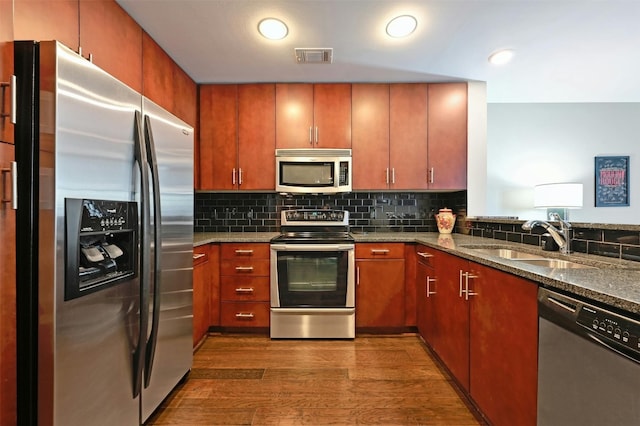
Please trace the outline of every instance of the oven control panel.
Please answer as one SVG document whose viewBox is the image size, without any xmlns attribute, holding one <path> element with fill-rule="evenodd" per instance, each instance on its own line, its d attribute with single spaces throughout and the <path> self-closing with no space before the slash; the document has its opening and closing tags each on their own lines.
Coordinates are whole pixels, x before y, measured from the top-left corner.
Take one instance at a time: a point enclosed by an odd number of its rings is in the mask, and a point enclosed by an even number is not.
<svg viewBox="0 0 640 426">
<path fill-rule="evenodd" d="M 588 306 L 582 305 L 577 317 L 577 323 L 588 329 L 593 333 L 611 340 L 635 352 L 640 354 L 640 323 L 633 320 L 593 306 Z"/>
<path fill-rule="evenodd" d="M 299 223 L 303 222 L 306 224 L 320 223 L 324 224 L 328 223 L 332 225 L 344 225 L 348 224 L 348 211 L 336 210 L 327 210 L 321 209 L 317 210 L 311 209 L 305 209 L 303 210 L 283 210 L 281 215 L 282 221 L 284 225 L 294 222 Z"/>
</svg>

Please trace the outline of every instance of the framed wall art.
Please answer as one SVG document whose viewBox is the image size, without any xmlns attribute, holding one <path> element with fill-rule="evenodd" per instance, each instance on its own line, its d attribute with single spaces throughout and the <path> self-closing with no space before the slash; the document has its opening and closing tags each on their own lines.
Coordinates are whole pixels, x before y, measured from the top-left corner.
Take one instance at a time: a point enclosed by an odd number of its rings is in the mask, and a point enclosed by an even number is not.
<svg viewBox="0 0 640 426">
<path fill-rule="evenodd" d="M 629 156 L 595 156 L 595 207 L 611 207 L 630 206 L 629 191 Z"/>
</svg>

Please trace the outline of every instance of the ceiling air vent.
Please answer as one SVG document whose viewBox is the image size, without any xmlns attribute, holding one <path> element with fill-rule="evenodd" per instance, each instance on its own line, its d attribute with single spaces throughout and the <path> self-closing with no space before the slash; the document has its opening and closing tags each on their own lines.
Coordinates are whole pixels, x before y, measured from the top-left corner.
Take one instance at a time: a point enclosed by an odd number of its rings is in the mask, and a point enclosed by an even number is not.
<svg viewBox="0 0 640 426">
<path fill-rule="evenodd" d="M 295 54 L 297 63 L 302 64 L 331 64 L 333 57 L 333 48 L 295 48 Z"/>
</svg>

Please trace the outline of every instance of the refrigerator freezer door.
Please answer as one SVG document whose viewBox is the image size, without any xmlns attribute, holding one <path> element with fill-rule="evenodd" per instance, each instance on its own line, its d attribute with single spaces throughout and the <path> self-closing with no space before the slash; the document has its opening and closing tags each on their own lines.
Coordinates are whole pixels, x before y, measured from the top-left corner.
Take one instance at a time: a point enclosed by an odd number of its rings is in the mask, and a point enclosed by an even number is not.
<svg viewBox="0 0 640 426">
<path fill-rule="evenodd" d="M 156 199 L 152 203 L 152 229 L 159 229 L 160 234 L 151 240 L 160 242 L 160 252 L 154 242 L 152 249 L 152 271 L 158 269 L 159 281 L 152 278 L 151 315 L 157 322 L 150 321 L 147 354 L 153 354 L 153 359 L 149 359 L 145 370 L 146 381 L 142 396 L 142 422 L 147 419 L 176 385 L 192 368 L 192 306 L 193 198 L 193 128 L 147 99 L 143 99 L 143 114 L 147 139 L 152 138 L 158 175 L 156 183 L 151 177 L 152 185 L 156 187 L 155 195 L 160 197 L 159 207 Z M 161 213 L 159 223 L 156 213 L 158 207 Z M 159 269 L 154 259 L 160 260 Z"/>
<path fill-rule="evenodd" d="M 134 375 L 132 358 L 139 331 L 139 280 L 135 278 L 73 300 L 64 301 L 65 265 L 65 198 L 84 198 L 125 201 L 139 201 L 135 195 L 140 178 L 134 163 L 134 116 L 141 108 L 141 96 L 106 73 L 57 42 L 41 42 L 40 47 L 40 118 L 39 265 L 39 409 L 41 422 L 62 425 L 133 425 L 139 423 L 139 400 L 134 397 L 133 387 Z"/>
</svg>

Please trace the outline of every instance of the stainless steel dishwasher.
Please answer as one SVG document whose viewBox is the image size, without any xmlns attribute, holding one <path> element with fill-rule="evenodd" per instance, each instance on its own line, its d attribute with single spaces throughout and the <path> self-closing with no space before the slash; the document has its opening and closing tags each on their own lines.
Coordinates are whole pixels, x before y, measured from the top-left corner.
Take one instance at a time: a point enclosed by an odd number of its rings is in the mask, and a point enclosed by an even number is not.
<svg viewBox="0 0 640 426">
<path fill-rule="evenodd" d="M 572 425 L 623 426 L 640 425 L 640 321 L 636 318 L 611 311 L 591 303 L 540 287 L 538 296 L 539 324 L 538 426 L 568 426 Z"/>
</svg>

